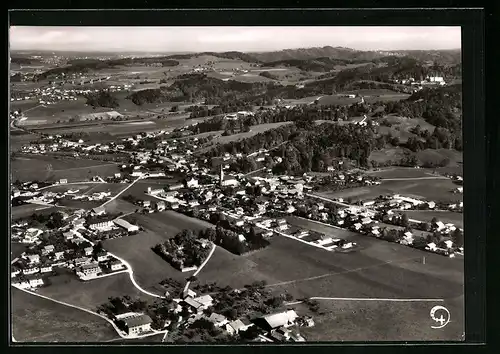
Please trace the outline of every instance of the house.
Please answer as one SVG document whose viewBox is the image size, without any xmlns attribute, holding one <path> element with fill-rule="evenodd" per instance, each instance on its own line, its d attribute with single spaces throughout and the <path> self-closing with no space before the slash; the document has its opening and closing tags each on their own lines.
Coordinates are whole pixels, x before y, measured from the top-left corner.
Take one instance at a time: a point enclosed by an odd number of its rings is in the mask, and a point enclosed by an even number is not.
<svg viewBox="0 0 500 354">
<path fill-rule="evenodd" d="M 55 260 L 59 260 L 63 258 L 64 254 L 64 251 L 58 251 L 60 252 L 55 252 L 54 254 L 54 258 Z"/>
<path fill-rule="evenodd" d="M 89 247 L 84 248 L 84 252 L 86 256 L 91 256 L 93 252 L 93 247 L 91 246 Z"/>
<path fill-rule="evenodd" d="M 199 185 L 198 180 L 192 177 L 186 181 L 186 184 L 187 188 L 197 188 Z"/>
<path fill-rule="evenodd" d="M 352 226 L 354 226 L 355 230 L 359 231 L 361 229 L 362 225 L 361 223 L 356 223 Z"/>
<path fill-rule="evenodd" d="M 364 225 L 370 224 L 373 221 L 368 217 L 361 219 L 361 223 Z"/>
<path fill-rule="evenodd" d="M 194 298 L 194 300 L 202 305 L 204 309 L 206 309 L 211 306 L 212 306 L 213 302 L 213 298 L 209 295 L 205 295 L 198 297 Z"/>
<path fill-rule="evenodd" d="M 54 245 L 48 245 L 43 248 L 42 253 L 43 255 L 47 255 L 54 252 Z"/>
<path fill-rule="evenodd" d="M 216 313 L 212 313 L 208 318 L 208 321 L 212 322 L 216 327 L 221 327 L 225 325 L 229 322 L 227 318 L 224 316 Z"/>
<path fill-rule="evenodd" d="M 39 277 L 30 277 L 29 279 L 29 283 L 30 287 L 34 287 L 41 286 L 44 284 L 43 279 Z"/>
<path fill-rule="evenodd" d="M 237 320 L 227 323 L 225 327 L 226 331 L 231 335 L 235 335 L 241 331 L 245 331 L 250 327 L 254 325 L 251 322 L 246 319 L 237 319 Z"/>
<path fill-rule="evenodd" d="M 120 218 L 115 220 L 114 221 L 114 222 L 116 225 L 125 229 L 129 232 L 134 232 L 139 230 L 139 228 L 137 225 L 133 225 L 126 221 L 126 220 Z"/>
<path fill-rule="evenodd" d="M 97 207 L 92 209 L 92 213 L 97 216 L 103 215 L 107 213 L 106 212 L 104 208 L 105 207 Z"/>
<path fill-rule="evenodd" d="M 30 287 L 30 284 L 28 280 L 27 280 L 15 279 L 17 280 L 13 280 L 11 284 L 16 287 L 23 289 L 26 289 Z"/>
<path fill-rule="evenodd" d="M 288 327 L 294 324 L 298 316 L 294 310 L 290 310 L 282 312 L 264 316 L 256 320 L 262 325 L 260 327 L 264 329 L 271 330 L 276 329 L 280 327 Z"/>
<path fill-rule="evenodd" d="M 151 205 L 151 201 L 149 200 L 144 200 L 142 203 L 143 207 L 150 207 Z"/>
<path fill-rule="evenodd" d="M 124 268 L 124 264 L 120 261 L 118 260 L 114 260 L 110 262 L 110 268 L 112 271 L 116 271 L 120 270 Z"/>
<path fill-rule="evenodd" d="M 77 258 L 73 261 L 75 266 L 77 267 L 82 265 L 89 264 L 91 261 L 91 259 L 87 257 L 80 257 L 82 258 Z"/>
<path fill-rule="evenodd" d="M 60 179 L 59 182 L 61 184 L 67 184 L 68 183 L 67 179 Z"/>
<path fill-rule="evenodd" d="M 107 230 L 111 228 L 114 225 L 113 220 L 109 220 L 107 221 L 100 221 L 94 222 L 91 224 L 89 224 L 89 229 L 99 231 Z"/>
<path fill-rule="evenodd" d="M 45 265 L 40 267 L 40 271 L 41 273 L 45 273 L 52 272 L 53 268 L 52 269 L 52 265 L 48 264 L 50 265 Z"/>
<path fill-rule="evenodd" d="M 127 318 L 123 320 L 127 329 L 128 335 L 137 335 L 142 333 L 151 331 L 152 319 L 147 315 L 142 314 L 134 317 Z"/>
<path fill-rule="evenodd" d="M 165 208 L 165 202 L 163 201 L 159 201 L 158 203 L 157 201 L 156 207 L 158 211 L 162 211 L 165 210 L 166 206 Z"/>
<path fill-rule="evenodd" d="M 27 257 L 29 261 L 30 264 L 36 264 L 40 262 L 40 256 L 37 254 L 30 254 L 32 255 L 27 255 Z"/>
<path fill-rule="evenodd" d="M 436 227 L 438 231 L 440 231 L 444 229 L 445 227 L 444 223 L 440 221 L 437 221 L 435 224 Z"/>
<path fill-rule="evenodd" d="M 107 260 L 108 260 L 108 256 L 107 252 L 103 251 L 101 251 L 96 254 L 97 260 L 99 262 L 103 262 Z"/>
<path fill-rule="evenodd" d="M 102 271 L 100 267 L 97 263 L 93 263 L 89 264 L 86 264 L 81 266 L 81 274 L 82 272 L 86 277 L 95 276 Z"/>
<path fill-rule="evenodd" d="M 31 268 L 27 268 L 23 269 L 23 274 L 28 275 L 38 273 L 40 269 L 37 267 L 33 267 Z"/>
<path fill-rule="evenodd" d="M 188 307 L 197 312 L 199 312 L 203 311 L 203 305 L 200 303 L 196 301 L 191 297 L 186 297 L 183 301 Z"/>
</svg>

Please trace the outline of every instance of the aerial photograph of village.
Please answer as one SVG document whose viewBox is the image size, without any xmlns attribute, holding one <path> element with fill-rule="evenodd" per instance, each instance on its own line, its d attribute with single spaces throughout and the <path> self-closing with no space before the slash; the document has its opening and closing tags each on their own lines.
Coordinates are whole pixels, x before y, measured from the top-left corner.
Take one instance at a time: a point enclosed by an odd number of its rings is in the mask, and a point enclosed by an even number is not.
<svg viewBox="0 0 500 354">
<path fill-rule="evenodd" d="M 12 26 L 9 31 L 10 227 L 11 282 L 10 301 L 10 339 L 12 343 L 104 343 L 139 344 L 347 342 L 358 341 L 463 341 L 465 336 L 462 129 L 461 27 L 54 27 Z"/>
</svg>

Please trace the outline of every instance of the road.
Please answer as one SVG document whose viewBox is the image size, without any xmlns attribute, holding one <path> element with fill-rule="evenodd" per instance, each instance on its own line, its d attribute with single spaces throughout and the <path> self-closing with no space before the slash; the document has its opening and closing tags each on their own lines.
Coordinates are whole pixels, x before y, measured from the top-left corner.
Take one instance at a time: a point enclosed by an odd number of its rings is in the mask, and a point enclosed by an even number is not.
<svg viewBox="0 0 500 354">
<path fill-rule="evenodd" d="M 422 180 L 426 180 L 445 179 L 449 179 L 448 177 L 440 176 L 433 176 L 431 177 L 419 177 L 401 178 L 389 178 L 381 179 L 381 181 L 403 181 Z"/>
<path fill-rule="evenodd" d="M 107 182 L 101 182 L 87 181 L 83 181 L 81 182 L 73 182 L 61 184 L 53 184 L 48 186 L 42 187 L 37 189 L 37 191 L 43 190 L 57 186 L 68 185 L 72 185 L 91 184 L 102 184 Z"/>
<path fill-rule="evenodd" d="M 100 207 L 104 207 L 107 204 L 111 202 L 117 198 L 127 190 L 133 186 L 136 183 L 140 180 L 144 178 L 145 177 L 140 176 L 121 191 L 113 197 L 101 205 Z"/>
<path fill-rule="evenodd" d="M 212 256 L 216 248 L 216 244 L 212 244 L 212 248 L 211 248 L 210 252 L 207 257 L 192 276 L 197 276 L 203 268 L 208 262 Z M 182 291 L 186 292 L 189 289 L 190 281 L 188 281 L 185 286 L 184 290 Z"/>
</svg>

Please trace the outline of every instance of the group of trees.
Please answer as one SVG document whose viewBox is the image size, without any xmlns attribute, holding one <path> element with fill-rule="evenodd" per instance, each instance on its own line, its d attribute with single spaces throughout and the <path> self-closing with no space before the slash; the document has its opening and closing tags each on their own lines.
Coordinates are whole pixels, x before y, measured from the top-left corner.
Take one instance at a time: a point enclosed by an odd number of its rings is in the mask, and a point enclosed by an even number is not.
<svg viewBox="0 0 500 354">
<path fill-rule="evenodd" d="M 175 236 L 175 237 L 153 247 L 153 251 L 162 257 L 174 267 L 178 269 L 194 266 L 199 266 L 209 254 L 209 247 L 203 247 L 201 243 L 197 242 L 197 238 L 191 230 L 184 230 Z"/>
<path fill-rule="evenodd" d="M 217 225 L 215 229 L 210 228 L 200 231 L 199 236 L 201 238 L 207 239 L 235 254 L 241 255 L 252 250 L 260 249 L 269 245 L 269 242 L 262 237 L 261 234 L 257 234 L 253 227 L 247 232 L 239 232 L 240 230 L 231 226 L 224 218 L 223 220 L 216 221 Z M 239 236 L 241 234 L 244 236 L 245 240 L 241 240 Z"/>
<path fill-rule="evenodd" d="M 62 227 L 67 223 L 63 219 L 63 215 L 58 212 L 54 212 L 49 214 L 33 213 L 29 220 L 29 226 L 45 225 L 48 229 L 57 229 Z"/>
<path fill-rule="evenodd" d="M 99 92 L 86 94 L 87 104 L 93 107 L 102 107 L 115 108 L 119 107 L 119 103 L 116 97 L 111 94 L 108 90 L 100 90 Z"/>
</svg>

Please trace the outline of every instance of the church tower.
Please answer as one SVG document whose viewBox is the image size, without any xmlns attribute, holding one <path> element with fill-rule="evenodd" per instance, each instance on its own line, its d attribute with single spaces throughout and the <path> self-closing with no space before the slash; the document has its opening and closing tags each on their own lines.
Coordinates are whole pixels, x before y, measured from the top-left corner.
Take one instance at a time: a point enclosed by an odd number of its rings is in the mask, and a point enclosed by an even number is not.
<svg viewBox="0 0 500 354">
<path fill-rule="evenodd" d="M 220 164 L 220 178 L 219 182 L 220 186 L 222 186 L 224 178 L 223 166 L 224 165 Z"/>
</svg>

